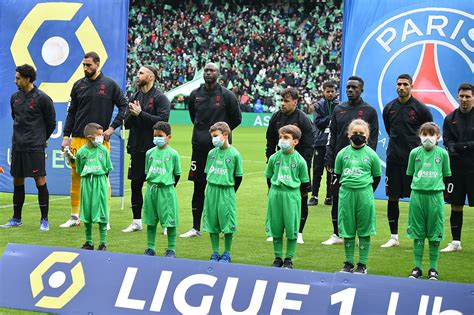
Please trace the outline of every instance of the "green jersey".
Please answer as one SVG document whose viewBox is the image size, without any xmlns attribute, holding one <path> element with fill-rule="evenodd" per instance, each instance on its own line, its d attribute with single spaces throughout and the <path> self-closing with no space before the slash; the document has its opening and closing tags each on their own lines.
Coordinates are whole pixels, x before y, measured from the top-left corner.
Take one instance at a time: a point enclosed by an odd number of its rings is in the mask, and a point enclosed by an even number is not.
<svg viewBox="0 0 474 315">
<path fill-rule="evenodd" d="M 342 187 L 357 189 L 364 188 L 372 184 L 373 182 L 373 177 L 381 176 L 382 172 L 380 159 L 374 150 L 367 145 L 358 149 L 353 148 L 350 144 L 339 152 L 336 157 L 334 172 L 338 175 L 340 175 L 340 183 Z"/>
<path fill-rule="evenodd" d="M 106 147 L 102 145 L 95 147 L 90 147 L 87 145 L 83 145 L 78 151 L 76 155 L 76 172 L 82 177 L 86 177 L 90 175 L 104 175 L 109 173 L 113 168 L 109 153 Z"/>
<path fill-rule="evenodd" d="M 166 186 L 173 185 L 175 184 L 175 176 L 181 175 L 181 168 L 180 157 L 177 151 L 168 145 L 162 149 L 155 147 L 146 152 L 145 165 L 145 169 L 146 179 L 148 183 L 158 184 Z"/>
<path fill-rule="evenodd" d="M 436 146 L 429 151 L 425 150 L 422 145 L 416 148 L 415 148 L 410 152 L 406 174 L 413 177 L 411 185 L 411 190 L 432 191 L 443 191 L 445 188 L 443 177 L 447 177 L 451 176 L 449 156 L 446 150 Z"/>
<path fill-rule="evenodd" d="M 301 184 L 309 182 L 309 178 L 306 161 L 304 159 L 296 150 L 291 153 L 286 153 L 280 150 L 270 156 L 267 167 L 265 172 L 265 176 L 270 179 L 272 186 L 277 186 L 283 188 L 292 188 L 290 189 L 300 188 Z"/>
<path fill-rule="evenodd" d="M 231 145 L 227 149 L 215 148 L 208 153 L 205 169 L 206 177 L 207 182 L 215 185 L 226 186 L 234 186 L 235 182 L 234 177 L 243 177 L 242 160 L 240 153 Z"/>
</svg>

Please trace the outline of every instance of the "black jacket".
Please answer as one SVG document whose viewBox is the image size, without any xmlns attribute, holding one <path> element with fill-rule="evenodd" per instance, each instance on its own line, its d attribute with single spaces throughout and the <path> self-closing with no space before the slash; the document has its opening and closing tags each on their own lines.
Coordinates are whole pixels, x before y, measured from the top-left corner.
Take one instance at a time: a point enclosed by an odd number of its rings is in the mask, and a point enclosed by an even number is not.
<svg viewBox="0 0 474 315">
<path fill-rule="evenodd" d="M 348 139 L 347 128 L 352 121 L 356 119 L 362 119 L 369 124 L 370 133 L 368 141 L 368 145 L 375 151 L 377 146 L 379 129 L 377 112 L 373 107 L 361 99 L 359 103 L 353 106 L 348 102 L 343 102 L 334 109 L 331 119 L 330 126 L 330 133 L 326 150 L 325 161 L 325 165 L 333 168 L 337 153 L 343 148 L 350 144 L 350 140 Z"/>
<path fill-rule="evenodd" d="M 279 140 L 278 130 L 282 127 L 288 125 L 294 125 L 300 128 L 302 135 L 298 144 L 295 148 L 303 157 L 307 161 L 311 161 L 313 153 L 313 128 L 311 120 L 307 116 L 306 114 L 297 108 L 290 116 L 285 115 L 279 110 L 272 115 L 266 133 L 266 155 L 267 159 L 276 152 L 277 147 Z"/>
<path fill-rule="evenodd" d="M 232 130 L 239 126 L 242 120 L 242 116 L 237 99 L 232 92 L 218 84 L 215 87 L 212 91 L 208 91 L 204 84 L 191 93 L 188 103 L 190 118 L 194 126 L 192 138 L 192 150 L 207 152 L 212 148 L 212 139 L 209 130 L 214 123 L 222 121 L 227 123 Z"/>
<path fill-rule="evenodd" d="M 43 151 L 46 146 L 46 142 L 49 138 L 56 127 L 56 116 L 53 102 L 48 95 L 35 86 L 32 90 L 26 94 L 21 90 L 13 94 L 10 101 L 11 109 L 11 113 L 13 121 L 12 149 L 19 151 Z"/>
<path fill-rule="evenodd" d="M 313 114 L 314 132 L 314 147 L 324 147 L 327 145 L 329 132 L 329 124 L 331 117 L 333 111 L 336 106 L 340 104 L 339 100 L 335 99 L 329 101 L 322 97 L 314 106 L 315 110 Z"/>
<path fill-rule="evenodd" d="M 448 151 L 451 163 L 458 166 L 463 167 L 466 171 L 471 173 L 474 172 L 474 108 L 468 113 L 462 113 L 458 108 L 448 115 L 445 119 L 443 125 L 443 139 L 444 145 Z"/>
<path fill-rule="evenodd" d="M 91 80 L 85 77 L 77 81 L 73 86 L 70 97 L 67 116 L 64 128 L 64 136 L 84 137 L 83 132 L 85 126 L 89 123 L 98 123 L 106 130 L 109 126 L 115 129 L 122 125 L 125 113 L 128 103 L 122 91 L 114 80 L 101 74 L 95 80 Z M 114 109 L 115 104 L 119 111 L 111 123 L 112 116 Z"/>
<path fill-rule="evenodd" d="M 409 155 L 412 149 L 420 145 L 419 128 L 423 123 L 433 121 L 432 114 L 427 106 L 413 97 L 412 97 L 404 104 L 399 102 L 398 98 L 394 99 L 386 105 L 383 111 L 383 118 L 386 131 L 389 136 L 389 142 L 387 150 L 387 162 L 402 165 L 407 165 Z"/>
<path fill-rule="evenodd" d="M 130 101 L 132 102 L 138 99 L 142 110 L 138 116 L 135 116 L 130 113 L 127 106 L 127 111 L 125 116 L 124 125 L 126 129 L 130 129 L 127 146 L 127 152 L 145 152 L 153 147 L 154 147 L 153 138 L 153 127 L 156 122 L 161 121 L 168 122 L 170 113 L 171 104 L 167 97 L 159 90 L 154 87 L 152 87 L 146 94 L 141 91 L 136 92 Z"/>
</svg>

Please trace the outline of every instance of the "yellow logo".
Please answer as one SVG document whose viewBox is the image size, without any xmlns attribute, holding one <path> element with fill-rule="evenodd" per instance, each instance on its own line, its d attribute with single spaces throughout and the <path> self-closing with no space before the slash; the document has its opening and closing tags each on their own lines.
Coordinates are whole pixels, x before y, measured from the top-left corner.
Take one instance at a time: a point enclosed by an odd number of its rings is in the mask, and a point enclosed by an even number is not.
<svg viewBox="0 0 474 315">
<path fill-rule="evenodd" d="M 85 280 L 83 268 L 80 261 L 71 268 L 72 284 L 60 295 L 56 297 L 50 296 L 43 296 L 34 306 L 45 308 L 54 309 L 60 309 L 63 307 L 76 296 L 85 285 Z M 33 298 L 36 298 L 44 289 L 43 276 L 55 263 L 66 263 L 71 264 L 73 260 L 80 255 L 77 253 L 56 251 L 58 252 L 53 252 L 36 267 L 30 275 L 30 284 Z M 49 280 L 49 284 L 54 288 L 60 287 L 64 283 L 65 277 L 64 273 L 61 271 L 57 271 L 50 276 Z"/>
<path fill-rule="evenodd" d="M 49 2 L 51 3 L 39 3 L 30 11 L 20 25 L 12 41 L 10 49 L 16 66 L 26 63 L 36 67 L 28 50 L 28 46 L 35 34 L 44 22 L 53 20 L 64 21 L 70 21 L 82 6 L 82 3 Z M 106 50 L 100 37 L 89 17 L 86 17 L 75 33 L 79 41 L 84 52 L 94 51 L 98 53 L 101 58 L 102 65 L 105 63 L 108 57 Z M 54 83 L 56 82 L 42 82 L 39 87 L 51 97 L 54 102 L 67 102 L 69 98 L 69 94 L 73 84 L 83 76 L 82 65 L 82 59 L 72 75 L 66 82 Z"/>
</svg>

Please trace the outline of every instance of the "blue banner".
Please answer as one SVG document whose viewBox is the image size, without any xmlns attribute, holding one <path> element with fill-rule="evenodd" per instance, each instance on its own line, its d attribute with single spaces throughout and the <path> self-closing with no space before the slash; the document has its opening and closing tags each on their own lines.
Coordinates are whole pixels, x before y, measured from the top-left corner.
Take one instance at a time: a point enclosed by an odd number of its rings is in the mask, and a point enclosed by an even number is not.
<svg viewBox="0 0 474 315">
<path fill-rule="evenodd" d="M 68 195 L 70 184 L 70 169 L 60 157 L 60 149 L 69 96 L 73 83 L 84 76 L 82 68 L 82 59 L 85 52 L 96 51 L 101 58 L 101 66 L 104 74 L 113 78 L 124 89 L 126 80 L 126 60 L 128 25 L 128 0 L 82 0 L 71 2 L 56 2 L 33 0 L 0 0 L 0 20 L 2 24 L 0 28 L 0 96 L 0 125 L 3 129 L 0 135 L 0 164 L 7 173 L 0 176 L 0 191 L 9 192 L 13 190 L 12 178 L 8 175 L 9 171 L 12 128 L 13 124 L 10 112 L 10 96 L 18 89 L 14 83 L 16 66 L 26 63 L 34 66 L 37 71 L 37 78 L 34 83 L 54 100 L 57 117 L 57 127 L 49 141 L 47 151 L 47 180 L 50 194 Z M 110 177 L 113 196 L 123 196 L 123 142 L 117 129 L 111 140 L 111 156 L 114 169 Z M 26 184 L 27 193 L 36 193 L 33 180 L 28 180 Z"/>
<path fill-rule="evenodd" d="M 17 244 L 9 244 L 0 261 L 0 307 L 23 309 L 58 313 L 107 314 L 321 314 L 474 314 L 474 285 L 431 281 L 424 281 L 401 278 L 343 273 L 332 274 L 300 270 L 291 270 L 247 265 L 214 263 L 207 261 L 158 257 Z"/>
<path fill-rule="evenodd" d="M 472 5 L 472 0 L 443 1 L 439 0 L 407 0 L 393 1 L 345 0 L 344 5 L 342 70 L 341 87 L 341 99 L 346 100 L 344 85 L 350 75 L 361 76 L 365 82 L 364 91 L 362 97 L 378 111 L 380 132 L 377 152 L 385 165 L 388 136 L 383 125 L 382 112 L 384 105 L 396 97 L 396 80 L 399 74 L 408 73 L 414 77 L 413 96 L 427 104 L 430 108 L 436 123 L 441 127 L 445 116 L 458 107 L 457 98 L 457 87 L 464 82 L 472 82 L 474 70 L 474 43 L 472 33 L 474 27 Z M 377 198 L 385 198 L 384 185 L 379 185 L 376 195 Z"/>
</svg>

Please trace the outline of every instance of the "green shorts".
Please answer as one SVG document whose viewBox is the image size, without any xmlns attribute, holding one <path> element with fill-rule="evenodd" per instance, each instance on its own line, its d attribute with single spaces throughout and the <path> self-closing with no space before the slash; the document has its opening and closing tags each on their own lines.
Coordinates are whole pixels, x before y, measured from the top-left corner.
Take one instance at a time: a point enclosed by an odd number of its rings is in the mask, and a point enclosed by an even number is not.
<svg viewBox="0 0 474 315">
<path fill-rule="evenodd" d="M 205 192 L 204 208 L 203 213 L 204 214 L 203 221 L 203 230 L 210 233 L 219 233 L 221 232 L 225 234 L 231 233 L 235 233 L 237 229 L 237 221 L 236 194 L 233 186 L 219 186 L 208 183 Z"/>
<path fill-rule="evenodd" d="M 440 241 L 444 239 L 444 225 L 445 209 L 443 195 L 443 191 L 435 192 L 423 192 L 412 190 L 410 198 L 408 217 L 407 237 L 411 239 L 423 239 L 428 238 L 429 241 Z"/>
<path fill-rule="evenodd" d="M 80 218 L 83 223 L 108 223 L 109 198 L 108 183 L 108 179 L 106 175 L 100 175 L 98 176 L 90 175 L 85 177 L 81 177 L 80 194 Z"/>
<path fill-rule="evenodd" d="M 376 234 L 376 216 L 373 191 L 372 186 L 370 185 L 365 188 L 353 189 L 341 186 L 339 192 L 338 219 L 338 226 L 340 238 L 351 238 L 356 236 L 363 237 L 374 235 Z"/>
<path fill-rule="evenodd" d="M 272 185 L 268 195 L 268 200 L 266 220 L 266 230 L 267 236 L 278 237 L 282 237 L 285 229 L 287 239 L 296 239 L 298 235 L 301 215 L 301 193 L 299 189 L 294 189 L 282 188 Z"/>
<path fill-rule="evenodd" d="M 147 225 L 156 225 L 160 223 L 162 227 L 176 227 L 178 224 L 178 205 L 176 191 L 173 185 L 164 186 L 151 183 L 147 183 L 147 186 L 144 200 L 143 215 L 143 223 Z"/>
</svg>

